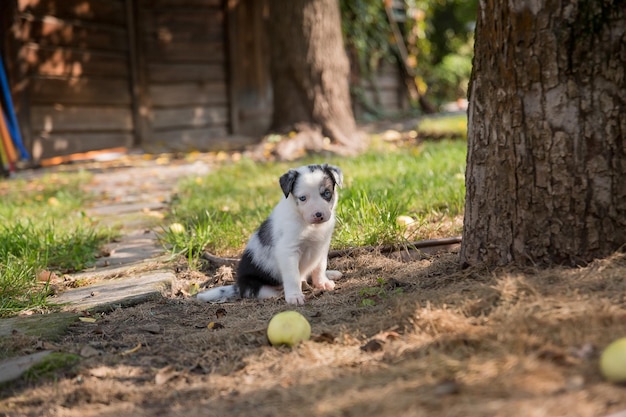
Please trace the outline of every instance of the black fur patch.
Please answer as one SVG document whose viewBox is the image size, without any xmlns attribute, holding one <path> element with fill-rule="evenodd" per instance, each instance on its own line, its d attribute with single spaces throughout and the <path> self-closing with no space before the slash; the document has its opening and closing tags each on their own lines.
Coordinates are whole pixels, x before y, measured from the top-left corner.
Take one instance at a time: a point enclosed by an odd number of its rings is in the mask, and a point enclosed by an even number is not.
<svg viewBox="0 0 626 417">
<path fill-rule="evenodd" d="M 299 174 L 296 170 L 290 170 L 279 178 L 279 183 L 283 192 L 286 198 L 292 192 Z"/>
<path fill-rule="evenodd" d="M 325 163 L 322 167 L 322 168 L 326 174 L 330 179 L 336 187 L 337 186 L 342 187 L 342 174 L 340 169 L 334 166 L 329 165 Z"/>
<path fill-rule="evenodd" d="M 267 218 L 260 226 L 257 232 L 260 241 L 263 246 L 269 247 L 273 246 L 273 242 L 271 229 L 272 225 L 272 218 Z"/>
<path fill-rule="evenodd" d="M 282 284 L 279 280 L 260 268 L 255 264 L 252 256 L 252 252 L 246 249 L 243 254 L 238 267 L 236 281 L 239 288 L 240 297 L 246 297 L 253 298 L 257 297 L 262 286 L 277 286 Z"/>
</svg>

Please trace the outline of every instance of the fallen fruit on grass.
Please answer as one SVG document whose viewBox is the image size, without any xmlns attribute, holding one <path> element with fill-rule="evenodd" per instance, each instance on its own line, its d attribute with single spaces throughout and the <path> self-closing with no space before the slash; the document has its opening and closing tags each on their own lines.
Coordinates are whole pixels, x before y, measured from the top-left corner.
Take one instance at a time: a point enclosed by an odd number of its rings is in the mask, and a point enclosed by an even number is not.
<svg viewBox="0 0 626 417">
<path fill-rule="evenodd" d="M 169 227 L 170 231 L 175 234 L 181 234 L 185 232 L 185 228 L 182 224 L 178 223 L 172 223 Z"/>
<path fill-rule="evenodd" d="M 600 357 L 600 369 L 602 374 L 608 381 L 617 383 L 626 382 L 626 337 L 623 337 L 614 341 L 605 348 Z"/>
<path fill-rule="evenodd" d="M 292 346 L 304 340 L 309 340 L 311 333 L 311 328 L 309 322 L 303 315 L 296 311 L 284 311 L 273 316 L 268 325 L 267 334 L 269 342 L 274 346 L 285 345 Z"/>
<path fill-rule="evenodd" d="M 402 216 L 398 216 L 396 220 L 397 225 L 401 227 L 406 227 L 410 225 L 416 221 L 411 217 L 404 215 L 400 215 Z"/>
</svg>

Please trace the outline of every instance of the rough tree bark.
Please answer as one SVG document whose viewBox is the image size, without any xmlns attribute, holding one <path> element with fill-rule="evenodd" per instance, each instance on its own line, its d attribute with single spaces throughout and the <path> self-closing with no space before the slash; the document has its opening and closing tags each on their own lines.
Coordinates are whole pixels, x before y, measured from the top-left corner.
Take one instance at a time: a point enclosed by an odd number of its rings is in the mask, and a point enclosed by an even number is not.
<svg viewBox="0 0 626 417">
<path fill-rule="evenodd" d="M 362 145 L 352 110 L 349 89 L 349 62 L 345 51 L 341 30 L 340 12 L 337 0 L 269 0 L 270 17 L 269 38 L 272 51 L 272 78 L 274 94 L 274 106 L 273 129 L 280 131 L 299 130 L 309 130 L 309 134 L 317 131 L 319 138 L 326 135 L 337 147 L 347 151 L 360 149 Z"/>
<path fill-rule="evenodd" d="M 558 264 L 583 264 L 616 251 L 626 243 L 626 3 L 621 0 L 566 0 L 554 1 L 520 0 L 510 1 L 482 0 L 479 7 L 468 119 L 468 152 L 466 182 L 466 207 L 461 258 L 462 263 L 500 265 L 509 263 Z"/>
</svg>

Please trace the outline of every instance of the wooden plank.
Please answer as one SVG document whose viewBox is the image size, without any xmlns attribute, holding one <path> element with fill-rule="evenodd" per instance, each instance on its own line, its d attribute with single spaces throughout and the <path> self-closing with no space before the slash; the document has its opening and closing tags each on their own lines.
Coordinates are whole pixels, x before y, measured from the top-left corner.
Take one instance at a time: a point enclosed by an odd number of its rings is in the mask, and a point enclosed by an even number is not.
<svg viewBox="0 0 626 417">
<path fill-rule="evenodd" d="M 225 62 L 224 49 L 224 44 L 221 42 L 176 42 L 164 43 L 150 42 L 146 44 L 146 56 L 149 61 L 154 62 L 172 62 L 183 61 L 187 62 L 220 63 Z"/>
<path fill-rule="evenodd" d="M 119 147 L 128 147 L 132 144 L 133 134 L 122 132 L 103 132 L 81 133 L 71 133 L 67 133 L 48 135 L 41 135 L 34 137 L 33 154 L 35 160 L 91 151 Z"/>
<path fill-rule="evenodd" d="M 155 129 L 195 127 L 225 126 L 228 121 L 228 109 L 225 104 L 221 106 L 199 106 L 174 108 L 154 109 L 151 116 L 152 126 Z"/>
<path fill-rule="evenodd" d="M 124 7 L 124 2 L 117 0 L 69 0 L 53 1 L 31 0 L 18 0 L 18 11 L 26 13 L 30 13 L 36 16 L 54 16 L 63 19 L 75 19 L 101 22 L 123 26 L 125 24 Z"/>
<path fill-rule="evenodd" d="M 168 82 L 172 83 L 181 82 L 205 82 L 212 81 L 225 82 L 226 78 L 226 72 L 223 64 L 214 64 L 200 63 L 196 64 L 178 63 L 150 63 L 148 66 L 148 77 L 151 82 Z"/>
<path fill-rule="evenodd" d="M 90 107 L 44 106 L 31 106 L 31 125 L 34 132 L 45 132 L 54 133 L 62 131 L 74 131 L 78 130 L 83 131 L 96 130 L 131 131 L 133 128 L 133 118 L 129 107 L 98 107 L 100 106 Z"/>
<path fill-rule="evenodd" d="M 146 149 L 156 151 L 181 151 L 186 152 L 194 150 L 207 151 L 241 150 L 247 146 L 258 142 L 259 138 L 252 136 L 234 135 L 229 135 L 226 129 L 197 129 L 193 130 L 179 130 L 163 132 L 156 132 L 150 138 L 145 147 Z"/>
<path fill-rule="evenodd" d="M 227 127 L 223 126 L 221 127 L 214 127 L 194 129 L 181 129 L 158 131 L 153 132 L 148 141 L 151 142 L 163 145 L 167 144 L 168 146 L 191 145 L 200 149 L 205 149 L 213 138 L 224 137 L 228 135 Z"/>
<path fill-rule="evenodd" d="M 16 39 L 23 42 L 34 42 L 46 46 L 60 46 L 73 47 L 87 49 L 97 49 L 115 51 L 126 51 L 127 47 L 126 30 L 111 27 L 107 28 L 96 26 L 91 26 L 87 24 L 78 26 L 64 21 L 52 18 L 36 19 L 33 20 L 26 16 L 21 16 L 19 22 L 18 30 L 15 31 Z"/>
<path fill-rule="evenodd" d="M 162 9 L 165 8 L 189 8 L 193 7 L 202 8 L 221 8 L 222 4 L 222 0 L 138 0 L 141 7 L 144 8 Z"/>
<path fill-rule="evenodd" d="M 224 20 L 224 15 L 221 9 L 199 9 L 177 8 L 175 9 L 170 9 L 165 12 L 159 10 L 151 11 L 147 11 L 143 17 L 146 30 L 157 29 L 161 27 L 173 27 L 185 29 L 194 28 L 203 28 L 209 32 L 216 27 L 220 28 Z"/>
<path fill-rule="evenodd" d="M 91 76 L 106 76 L 124 78 L 129 76 L 127 57 L 118 53 L 101 53 L 61 47 L 46 47 L 33 43 L 29 43 L 21 47 L 19 54 L 21 60 L 28 74 L 66 77 Z"/>
<path fill-rule="evenodd" d="M 220 25 L 208 26 L 176 26 L 171 24 L 166 26 L 161 26 L 152 30 L 143 32 L 143 38 L 145 43 L 155 42 L 158 44 L 166 44 L 172 42 L 182 43 L 189 42 L 195 43 L 206 42 L 224 42 L 225 35 Z"/>
<path fill-rule="evenodd" d="M 129 88 L 128 81 L 124 79 L 113 79 L 79 78 L 61 79 L 41 78 L 35 77 L 30 81 L 31 95 L 32 103 L 80 104 L 115 105 L 130 105 L 131 99 Z"/>
<path fill-rule="evenodd" d="M 247 146 L 258 143 L 259 138 L 254 136 L 236 135 L 219 135 L 209 139 L 203 138 L 194 139 L 190 138 L 182 141 L 162 142 L 156 142 L 148 143 L 145 149 L 152 152 L 175 151 L 183 152 L 196 151 L 202 151 L 206 152 L 215 151 L 225 151 L 242 150 Z"/>
<path fill-rule="evenodd" d="M 227 92 L 226 83 L 190 83 L 162 85 L 150 85 L 149 92 L 151 103 L 155 106 L 167 107 L 168 106 L 184 106 L 206 104 L 223 104 L 227 103 Z"/>
<path fill-rule="evenodd" d="M 232 119 L 232 132 L 243 134 L 260 134 L 266 131 L 271 123 L 271 113 L 266 110 L 272 108 L 272 102 L 268 40 L 265 32 L 266 18 L 264 14 L 267 6 L 267 0 L 243 0 L 237 2 L 236 6 L 228 9 L 227 19 L 229 56 L 228 54 L 231 111 Z"/>
<path fill-rule="evenodd" d="M 131 99 L 131 108 L 132 122 L 135 129 L 133 140 L 133 145 L 139 145 L 144 139 L 148 132 L 148 121 L 144 109 L 146 108 L 145 85 L 145 70 L 144 51 L 138 37 L 137 20 L 138 12 L 135 0 L 125 0 L 125 10 L 126 20 L 128 23 L 127 32 L 129 49 L 128 50 L 129 67 L 130 71 L 129 75 Z"/>
</svg>

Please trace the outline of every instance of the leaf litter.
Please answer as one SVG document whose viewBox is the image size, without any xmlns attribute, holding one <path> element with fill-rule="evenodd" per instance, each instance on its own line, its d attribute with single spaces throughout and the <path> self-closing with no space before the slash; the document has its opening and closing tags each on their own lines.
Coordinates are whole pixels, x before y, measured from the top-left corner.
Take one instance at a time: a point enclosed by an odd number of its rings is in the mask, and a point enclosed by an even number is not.
<svg viewBox="0 0 626 417">
<path fill-rule="evenodd" d="M 76 322 L 67 335 L 55 343 L 59 351 L 78 354 L 88 345 L 99 355 L 85 355 L 79 365 L 51 379 L 23 381 L 1 388 L 0 407 L 8 415 L 85 416 L 221 415 L 236 416 L 372 416 L 391 415 L 414 416 L 606 416 L 626 409 L 626 387 L 605 382 L 598 371 L 598 354 L 605 345 L 626 333 L 626 255 L 619 254 L 577 269 L 555 267 L 547 270 L 502 268 L 494 271 L 478 268 L 460 269 L 456 252 L 403 260 L 375 252 L 357 252 L 331 260 L 331 267 L 345 272 L 334 292 L 307 291 L 307 305 L 292 308 L 280 300 L 244 300 L 220 304 L 200 303 L 183 290 L 193 283 L 229 281 L 222 270 L 216 276 L 181 272 L 169 296 L 130 308 L 118 309 L 98 318 L 98 329 L 88 323 Z M 292 348 L 270 346 L 264 332 L 271 316 L 287 309 L 297 309 L 312 323 L 312 339 Z M 373 288 L 378 294 L 374 302 L 362 303 Z M 28 351 L 32 348 L 24 341 L 16 348 Z"/>
</svg>

